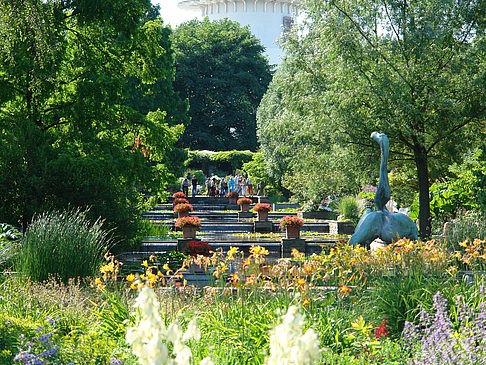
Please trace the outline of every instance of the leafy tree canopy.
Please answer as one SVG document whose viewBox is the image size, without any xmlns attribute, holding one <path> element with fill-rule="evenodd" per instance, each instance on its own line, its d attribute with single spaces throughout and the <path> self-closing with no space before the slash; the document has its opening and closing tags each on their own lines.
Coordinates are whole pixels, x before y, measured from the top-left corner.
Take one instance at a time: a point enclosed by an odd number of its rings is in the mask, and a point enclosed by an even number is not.
<svg viewBox="0 0 486 365">
<path fill-rule="evenodd" d="M 185 104 L 170 90 L 174 76 L 173 57 L 170 48 L 169 31 L 157 17 L 158 9 L 151 6 L 150 0 L 84 0 L 60 1 L 24 0 L 20 1 L 0 0 L 0 131 L 0 168 L 2 172 L 0 179 L 0 215 L 4 220 L 25 225 L 32 215 L 45 209 L 62 208 L 67 205 L 90 206 L 93 217 L 102 216 L 121 235 L 128 236 L 136 217 L 138 198 L 134 187 L 159 188 L 171 174 L 166 156 L 183 130 Z"/>
<path fill-rule="evenodd" d="M 255 116 L 257 108 L 271 78 L 270 70 L 267 59 L 263 55 L 263 47 L 247 28 L 243 28 L 228 19 L 212 22 L 206 19 L 202 21 L 194 20 L 180 25 L 174 32 L 172 38 L 175 52 L 176 70 L 175 88 L 183 98 L 189 98 L 191 123 L 180 140 L 181 146 L 202 150 L 255 150 L 257 145 Z"/>
<path fill-rule="evenodd" d="M 342 167 L 353 167 L 358 160 L 365 161 L 373 154 L 378 161 L 377 147 L 369 137 L 374 130 L 386 133 L 390 139 L 392 165 L 394 160 L 415 168 L 420 198 L 420 232 L 425 238 L 430 232 L 429 195 L 429 180 L 447 171 L 446 167 L 460 156 L 469 142 L 477 138 L 474 128 L 484 122 L 486 109 L 485 88 L 485 48 L 484 25 L 486 10 L 484 1 L 437 0 L 382 0 L 333 0 L 329 1 L 307 0 L 302 3 L 308 18 L 302 29 L 289 38 L 286 45 L 294 74 L 284 73 L 284 88 L 289 85 L 301 85 L 294 91 L 284 94 L 286 112 L 299 117 L 293 123 L 307 126 L 290 137 L 294 141 L 306 136 L 325 152 L 336 143 L 346 146 L 352 157 L 352 164 Z M 262 133 L 276 120 L 262 117 L 261 124 Z M 270 146 L 270 142 L 262 138 L 261 144 Z M 321 168 L 326 169 L 329 163 L 325 161 Z M 308 154 L 310 161 L 318 159 Z"/>
</svg>

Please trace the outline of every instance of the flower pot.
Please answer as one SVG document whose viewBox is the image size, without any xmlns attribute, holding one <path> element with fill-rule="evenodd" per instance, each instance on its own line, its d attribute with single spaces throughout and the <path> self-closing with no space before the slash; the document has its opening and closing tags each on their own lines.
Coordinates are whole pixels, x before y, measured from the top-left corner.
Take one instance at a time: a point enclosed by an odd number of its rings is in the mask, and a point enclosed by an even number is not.
<svg viewBox="0 0 486 365">
<path fill-rule="evenodd" d="M 246 204 L 244 203 L 240 205 L 241 212 L 249 212 L 250 205 L 248 204 Z"/>
<path fill-rule="evenodd" d="M 197 226 L 187 225 L 182 227 L 183 235 L 183 239 L 192 239 L 196 238 Z"/>
<path fill-rule="evenodd" d="M 289 239 L 299 239 L 300 237 L 300 226 L 292 226 L 288 225 L 284 228 L 286 228 L 286 238 Z"/>
<path fill-rule="evenodd" d="M 267 221 L 268 219 L 268 213 L 269 215 L 268 211 L 258 211 L 257 214 L 257 220 L 260 221 Z"/>
<path fill-rule="evenodd" d="M 180 218 L 189 216 L 189 212 L 187 211 L 181 211 L 183 212 L 178 212 L 178 217 Z"/>
</svg>

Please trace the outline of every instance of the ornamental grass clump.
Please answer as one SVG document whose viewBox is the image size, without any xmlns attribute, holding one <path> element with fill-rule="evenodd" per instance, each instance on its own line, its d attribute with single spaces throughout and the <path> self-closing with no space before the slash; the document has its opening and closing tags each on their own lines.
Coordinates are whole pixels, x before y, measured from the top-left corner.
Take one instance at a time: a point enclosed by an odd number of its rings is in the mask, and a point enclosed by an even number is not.
<svg viewBox="0 0 486 365">
<path fill-rule="evenodd" d="M 272 209 L 270 204 L 266 203 L 259 203 L 255 205 L 252 210 L 255 212 L 270 212 Z"/>
<path fill-rule="evenodd" d="M 111 244 L 108 233 L 102 229 L 103 222 L 99 219 L 93 223 L 88 220 L 86 211 L 72 210 L 47 212 L 33 218 L 24 235 L 21 242 L 17 259 L 14 268 L 19 272 L 35 281 L 47 280 L 50 276 L 54 276 L 65 282 L 70 278 L 91 276 L 95 274 L 103 261 L 103 256 Z"/>
<path fill-rule="evenodd" d="M 285 216 L 281 219 L 279 227 L 282 231 L 285 227 L 289 226 L 292 227 L 300 227 L 304 225 L 304 220 L 296 216 Z"/>
<path fill-rule="evenodd" d="M 178 218 L 175 224 L 175 227 L 180 228 L 184 227 L 185 226 L 193 226 L 199 228 L 201 227 L 201 221 L 199 217 L 180 217 L 182 218 Z"/>
<path fill-rule="evenodd" d="M 173 210 L 178 213 L 181 212 L 193 212 L 193 208 L 191 204 L 182 203 L 174 206 Z"/>
</svg>

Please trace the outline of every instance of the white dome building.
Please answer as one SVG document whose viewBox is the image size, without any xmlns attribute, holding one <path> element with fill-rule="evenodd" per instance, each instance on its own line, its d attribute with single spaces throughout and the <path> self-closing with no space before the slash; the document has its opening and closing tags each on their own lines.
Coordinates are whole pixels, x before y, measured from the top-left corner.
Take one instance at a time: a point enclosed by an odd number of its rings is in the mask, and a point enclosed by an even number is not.
<svg viewBox="0 0 486 365">
<path fill-rule="evenodd" d="M 211 20 L 217 20 L 227 18 L 238 22 L 243 26 L 249 25 L 251 31 L 261 42 L 265 48 L 271 64 L 279 64 L 281 60 L 282 51 L 275 41 L 280 37 L 284 31 L 292 26 L 294 17 L 298 16 L 298 6 L 301 0 L 179 0 L 178 4 L 182 9 L 199 10 L 203 17 L 207 17 Z"/>
</svg>

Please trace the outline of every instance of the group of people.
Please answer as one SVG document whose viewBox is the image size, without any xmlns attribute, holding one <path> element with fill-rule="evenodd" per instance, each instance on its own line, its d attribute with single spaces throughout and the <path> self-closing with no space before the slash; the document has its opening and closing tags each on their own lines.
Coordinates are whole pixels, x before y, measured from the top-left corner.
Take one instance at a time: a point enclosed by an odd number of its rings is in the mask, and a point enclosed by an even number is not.
<svg viewBox="0 0 486 365">
<path fill-rule="evenodd" d="M 222 179 L 215 177 L 211 178 L 207 176 L 205 184 L 208 196 L 225 196 L 230 192 L 236 191 L 240 196 L 250 196 L 255 194 L 253 183 L 250 177 L 246 177 L 241 174 L 236 174 L 235 176 L 229 175 Z M 189 188 L 192 184 L 192 196 L 195 197 L 198 189 L 198 181 L 196 177 L 189 174 L 182 180 L 182 192 L 187 196 L 189 196 Z M 258 195 L 263 189 L 260 183 L 258 185 Z"/>
<path fill-rule="evenodd" d="M 224 196 L 231 192 L 236 191 L 240 195 L 245 196 L 250 195 L 254 195 L 253 187 L 253 183 L 249 177 L 247 178 L 240 174 L 236 174 L 235 176 L 229 175 L 224 178 L 220 180 L 216 178 L 208 179 L 206 183 L 207 187 L 207 191 L 209 196 Z"/>
</svg>

